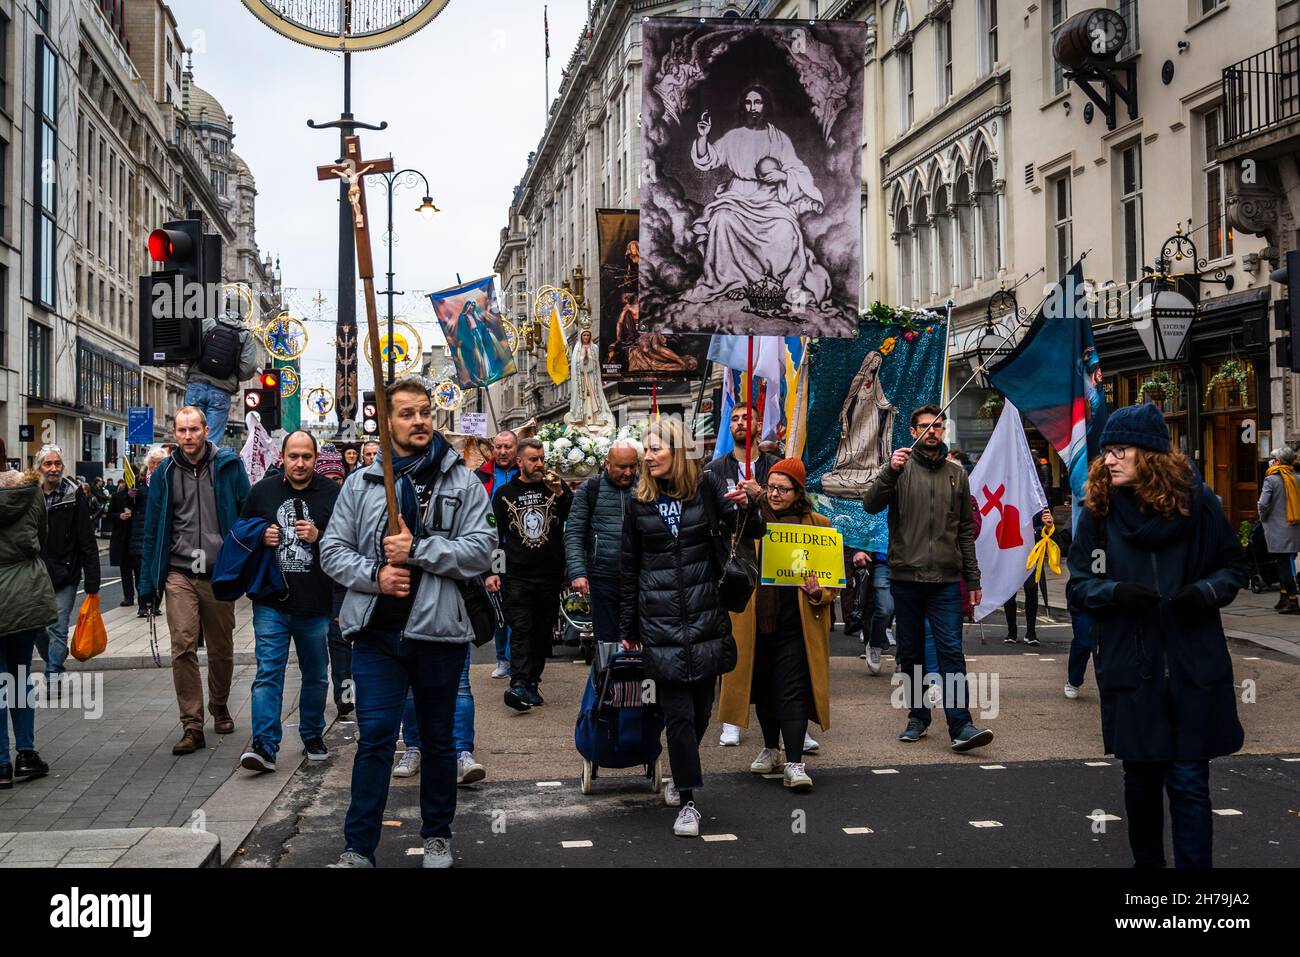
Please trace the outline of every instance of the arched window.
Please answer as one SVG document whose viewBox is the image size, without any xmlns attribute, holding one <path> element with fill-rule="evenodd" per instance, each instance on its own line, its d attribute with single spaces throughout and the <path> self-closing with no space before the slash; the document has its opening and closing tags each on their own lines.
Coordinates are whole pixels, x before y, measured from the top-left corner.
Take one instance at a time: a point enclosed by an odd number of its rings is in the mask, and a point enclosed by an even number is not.
<svg viewBox="0 0 1300 957">
<path fill-rule="evenodd" d="M 916 262 L 917 267 L 916 300 L 926 302 L 933 298 L 933 232 L 929 225 L 929 206 L 927 198 L 923 196 L 916 201 L 913 218 L 913 231 L 917 248 Z"/>
<path fill-rule="evenodd" d="M 975 239 L 973 221 L 973 211 L 970 193 L 969 178 L 963 164 L 959 163 L 953 185 L 953 201 L 955 225 L 955 243 L 956 279 L 959 287 L 966 288 L 972 285 L 975 271 Z"/>
<path fill-rule="evenodd" d="M 993 162 L 985 156 L 976 162 L 976 202 L 979 226 L 979 249 L 978 272 L 983 279 L 992 278 L 1002 266 L 1000 254 L 1000 217 L 998 197 L 994 187 Z"/>
<path fill-rule="evenodd" d="M 910 20 L 905 0 L 898 0 L 895 11 L 893 25 L 893 39 L 896 42 L 910 30 Z"/>
<path fill-rule="evenodd" d="M 900 189 L 895 198 L 894 217 L 894 237 L 897 248 L 897 283 L 896 298 L 901 305 L 912 302 L 914 286 L 912 236 L 909 211 Z"/>
<path fill-rule="evenodd" d="M 937 291 L 940 297 L 946 297 L 954 284 L 953 271 L 953 221 L 949 204 L 949 189 L 946 183 L 939 182 L 933 194 L 933 214 L 935 218 Z"/>
</svg>

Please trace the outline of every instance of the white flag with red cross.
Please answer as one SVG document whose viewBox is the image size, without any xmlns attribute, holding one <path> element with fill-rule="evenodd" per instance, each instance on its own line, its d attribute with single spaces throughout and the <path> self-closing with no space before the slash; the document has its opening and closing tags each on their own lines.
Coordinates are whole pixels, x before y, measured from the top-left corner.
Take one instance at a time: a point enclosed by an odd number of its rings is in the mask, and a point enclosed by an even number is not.
<svg viewBox="0 0 1300 957">
<path fill-rule="evenodd" d="M 1019 413 L 1010 401 L 1006 401 L 990 440 L 970 476 L 970 487 L 983 521 L 976 545 L 983 599 L 973 613 L 977 621 L 1002 606 L 1021 589 L 1028 575 L 1026 560 L 1035 543 L 1034 519 L 1048 504 L 1038 476 Z"/>
</svg>

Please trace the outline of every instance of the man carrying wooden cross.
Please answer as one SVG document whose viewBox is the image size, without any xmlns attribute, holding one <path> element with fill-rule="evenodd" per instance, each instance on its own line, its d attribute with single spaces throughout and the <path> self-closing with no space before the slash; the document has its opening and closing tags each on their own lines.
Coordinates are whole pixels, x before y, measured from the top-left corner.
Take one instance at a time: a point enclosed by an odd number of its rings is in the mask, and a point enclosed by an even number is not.
<svg viewBox="0 0 1300 957">
<path fill-rule="evenodd" d="M 425 867 L 452 867 L 451 826 L 456 807 L 457 755 L 452 739 L 457 690 L 474 633 L 458 585 L 488 571 L 498 538 L 488 520 L 489 502 L 481 484 L 442 435 L 434 429 L 430 394 L 419 380 L 403 378 L 376 392 L 381 452 L 369 467 L 355 471 L 345 480 L 320 547 L 322 569 L 347 591 L 338 620 L 344 637 L 353 641 L 352 661 L 358 740 L 352 778 L 352 797 L 345 821 L 346 848 L 335 867 L 373 867 L 388 793 L 391 768 L 408 688 L 413 696 L 423 747 L 420 792 Z M 391 167 L 391 160 L 362 164 L 357 137 L 347 137 L 348 162 L 318 169 L 322 180 L 338 174 L 349 180 L 360 275 L 364 284 L 372 355 L 379 356 L 375 302 L 362 175 Z"/>
</svg>

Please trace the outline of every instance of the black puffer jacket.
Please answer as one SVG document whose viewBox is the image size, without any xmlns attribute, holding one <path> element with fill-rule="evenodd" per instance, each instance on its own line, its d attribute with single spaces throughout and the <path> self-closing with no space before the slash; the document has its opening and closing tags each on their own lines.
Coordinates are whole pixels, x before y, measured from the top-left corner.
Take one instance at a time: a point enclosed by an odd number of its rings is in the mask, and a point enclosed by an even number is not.
<svg viewBox="0 0 1300 957">
<path fill-rule="evenodd" d="M 625 640 L 642 642 L 649 676 L 664 681 L 686 682 L 712 680 L 736 667 L 737 653 L 728 612 L 720 605 L 716 587 L 721 569 L 701 495 L 712 495 L 722 534 L 728 542 L 739 516 L 734 505 L 725 498 L 725 487 L 714 475 L 704 473 L 695 496 L 682 504 L 678 536 L 672 536 L 656 505 L 629 498 L 622 535 L 620 631 Z M 745 512 L 742 536 L 754 540 L 763 535 L 763 520 L 755 508 Z"/>
</svg>

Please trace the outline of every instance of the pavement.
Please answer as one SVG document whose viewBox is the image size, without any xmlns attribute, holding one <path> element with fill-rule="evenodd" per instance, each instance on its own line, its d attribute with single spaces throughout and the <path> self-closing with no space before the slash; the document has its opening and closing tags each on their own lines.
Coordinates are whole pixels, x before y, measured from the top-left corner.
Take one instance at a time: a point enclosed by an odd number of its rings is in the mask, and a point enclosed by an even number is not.
<svg viewBox="0 0 1300 957">
<path fill-rule="evenodd" d="M 739 749 L 718 747 L 716 717 L 703 745 L 705 830 L 737 838 L 673 843 L 668 813 L 636 772 L 603 771 L 593 796 L 580 795 L 572 729 L 587 671 L 566 648 L 546 667 L 547 707 L 517 716 L 500 702 L 505 683 L 490 678 L 492 647 L 474 649 L 471 679 L 477 701 L 478 758 L 490 771 L 485 783 L 464 789 L 456 826 L 458 858 L 473 866 L 520 863 L 611 864 L 613 849 L 633 842 L 637 863 L 681 863 L 708 847 L 716 863 L 780 863 L 798 848 L 801 861 L 892 860 L 900 848 L 919 864 L 944 851 L 944 863 L 1059 863 L 1075 853 L 1085 866 L 1126 864 L 1124 844 L 1077 832 L 1077 811 L 1101 808 L 1122 818 L 1117 766 L 1100 754 L 1100 722 L 1091 678 L 1078 702 L 1060 694 L 1070 633 L 1068 622 L 1039 618 L 1040 648 L 1004 645 L 999 614 L 981 626 L 966 626 L 965 643 L 970 671 L 988 692 L 997 687 L 996 715 L 978 719 L 998 736 L 990 747 L 963 757 L 947 750 L 940 719 L 927 739 L 909 747 L 894 740 L 902 717 L 891 705 L 889 677 L 867 677 L 858 640 L 832 634 L 832 727 L 813 731 L 823 750 L 807 761 L 817 789 L 799 799 L 745 771 L 757 747 L 754 726 Z M 157 621 L 161 668 L 153 663 L 147 621 L 120 607 L 120 582 L 107 567 L 102 592 L 108 652 L 88 663 L 68 662 L 81 697 L 37 716 L 37 744 L 52 774 L 0 793 L 0 866 L 255 866 L 324 864 L 338 856 L 356 726 L 327 714 L 331 760 L 312 766 L 301 760 L 296 730 L 298 679 L 290 667 L 284 701 L 285 741 L 276 774 L 255 776 L 236 767 L 248 737 L 254 642 L 249 603 L 236 603 L 236 667 L 230 704 L 237 725 L 234 735 L 207 734 L 207 750 L 180 758 L 169 751 L 179 732 L 164 619 Z M 1250 854 L 1300 865 L 1294 828 L 1300 797 L 1293 760 L 1300 737 L 1300 618 L 1273 614 L 1276 593 L 1242 593 L 1224 615 L 1237 681 L 1247 702 L 1239 707 L 1247 739 L 1243 754 L 1214 762 L 1215 787 L 1232 787 L 1231 807 L 1244 813 L 1215 818 L 1222 834 L 1239 834 Z M 381 863 L 410 866 L 404 853 L 418 842 L 418 779 L 393 782 Z M 793 811 L 807 811 L 803 843 L 788 843 Z M 925 828 L 913 827 L 893 809 L 924 808 Z M 998 821 L 1000 837 L 985 836 L 970 820 Z M 1060 614 L 1064 587 L 1050 583 L 1051 609 Z M 762 824 L 779 818 L 785 830 L 759 839 Z M 905 780 L 936 788 L 893 792 Z M 1237 845 L 1220 837 L 1220 848 L 1232 856 Z M 565 847 L 561 841 L 592 841 L 591 847 Z M 1099 822 L 1122 834 L 1122 821 Z M 874 845 L 846 840 L 874 836 Z"/>
</svg>

